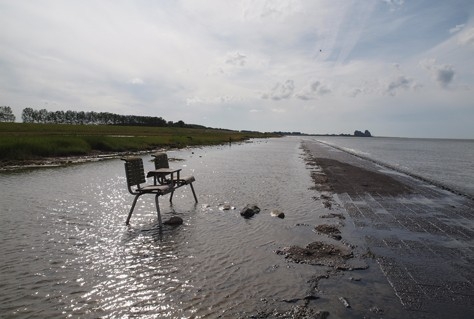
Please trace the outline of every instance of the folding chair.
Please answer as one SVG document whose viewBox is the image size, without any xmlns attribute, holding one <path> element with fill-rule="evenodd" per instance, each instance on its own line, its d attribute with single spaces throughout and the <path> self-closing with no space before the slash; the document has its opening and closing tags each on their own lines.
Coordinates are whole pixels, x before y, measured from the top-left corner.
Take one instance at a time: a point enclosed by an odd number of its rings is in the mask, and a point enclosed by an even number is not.
<svg viewBox="0 0 474 319">
<path fill-rule="evenodd" d="M 140 185 L 146 182 L 143 163 L 142 159 L 138 157 L 129 157 L 121 159 L 125 161 L 125 168 L 127 183 L 128 191 L 133 195 L 135 195 L 131 209 L 128 216 L 126 220 L 126 225 L 129 225 L 129 222 L 136 204 L 139 197 L 145 194 L 155 194 L 155 200 L 159 224 L 161 228 L 162 223 L 159 204 L 158 197 L 173 192 L 173 188 L 169 185 Z"/>
<path fill-rule="evenodd" d="M 198 202 L 198 200 L 192 183 L 196 181 L 193 175 L 183 177 L 177 174 L 173 181 L 166 179 L 159 180 L 163 185 L 170 184 L 174 184 L 176 189 L 182 186 L 188 185 L 190 186 L 196 203 Z M 161 153 L 156 153 L 152 155 L 156 171 L 157 170 L 162 169 L 166 169 L 170 168 L 168 158 L 166 153 L 159 152 Z M 170 196 L 170 202 L 172 201 L 172 197 L 175 189 L 173 189 Z"/>
</svg>

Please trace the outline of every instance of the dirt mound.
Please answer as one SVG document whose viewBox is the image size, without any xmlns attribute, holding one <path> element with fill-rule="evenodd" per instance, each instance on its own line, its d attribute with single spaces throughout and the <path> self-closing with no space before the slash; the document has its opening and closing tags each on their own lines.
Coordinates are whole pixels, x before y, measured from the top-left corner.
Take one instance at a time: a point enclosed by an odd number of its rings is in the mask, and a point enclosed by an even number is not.
<svg viewBox="0 0 474 319">
<path fill-rule="evenodd" d="M 338 246 L 317 241 L 309 244 L 304 248 L 297 246 L 286 247 L 277 251 L 277 254 L 284 255 L 289 260 L 296 263 L 304 263 L 314 265 L 328 266 L 340 269 L 348 268 L 345 261 L 353 257 L 352 251 L 348 247 L 342 246 Z"/>
</svg>

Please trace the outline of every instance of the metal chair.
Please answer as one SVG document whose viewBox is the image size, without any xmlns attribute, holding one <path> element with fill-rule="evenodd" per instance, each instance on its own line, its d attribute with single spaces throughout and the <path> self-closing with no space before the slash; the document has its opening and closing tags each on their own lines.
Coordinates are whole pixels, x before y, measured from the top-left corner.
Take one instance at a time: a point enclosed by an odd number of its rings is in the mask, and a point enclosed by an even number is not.
<svg viewBox="0 0 474 319">
<path fill-rule="evenodd" d="M 174 182 L 176 188 L 187 185 L 190 185 L 196 204 L 198 200 L 192 183 L 196 181 L 193 175 L 181 177 L 178 173 L 174 181 L 168 180 L 162 180 L 162 184 L 174 184 L 171 182 Z M 154 161 L 155 169 L 169 168 L 169 163 L 167 154 L 162 152 L 151 155 L 154 157 Z M 174 191 L 172 191 L 170 197 L 170 201 L 171 203 Z"/>
<path fill-rule="evenodd" d="M 173 188 L 169 185 L 140 185 L 146 182 L 144 168 L 142 159 L 138 157 L 128 157 L 121 159 L 125 161 L 125 168 L 127 183 L 128 191 L 133 195 L 135 195 L 131 209 L 128 216 L 126 220 L 126 225 L 129 225 L 129 222 L 136 204 L 139 197 L 145 194 L 155 194 L 155 200 L 159 224 L 161 228 L 162 223 L 159 204 L 158 197 L 173 192 Z"/>
</svg>

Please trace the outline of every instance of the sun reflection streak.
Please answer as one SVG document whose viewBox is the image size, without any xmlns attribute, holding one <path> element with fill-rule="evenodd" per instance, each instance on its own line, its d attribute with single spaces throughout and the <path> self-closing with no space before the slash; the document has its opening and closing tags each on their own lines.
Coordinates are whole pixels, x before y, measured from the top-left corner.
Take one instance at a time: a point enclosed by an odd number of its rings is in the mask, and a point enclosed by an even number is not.
<svg viewBox="0 0 474 319">
<path fill-rule="evenodd" d="M 237 311 L 242 304 L 252 307 L 257 299 L 248 296 L 247 287 L 255 294 L 274 296 L 287 290 L 286 281 L 300 279 L 282 271 L 285 267 L 267 269 L 281 260 L 272 252 L 281 240 L 290 238 L 287 230 L 295 223 L 291 216 L 282 221 L 269 220 L 264 212 L 252 221 L 243 220 L 233 211 L 219 210 L 219 203 L 227 202 L 238 207 L 247 204 L 243 202 L 256 200 L 264 207 L 270 207 L 281 198 L 293 209 L 292 203 L 298 203 L 298 209 L 305 212 L 312 211 L 303 199 L 291 197 L 286 188 L 296 189 L 302 196 L 307 188 L 299 171 L 291 175 L 298 182 L 293 185 L 288 177 L 284 184 L 271 182 L 272 170 L 284 171 L 288 166 L 292 143 L 261 150 L 249 145 L 240 151 L 238 146 L 220 153 L 219 148 L 196 149 L 197 155 L 185 150 L 175 155 L 187 159 L 174 164 L 195 168 L 196 188 L 200 203 L 195 205 L 191 191 L 185 187 L 174 195 L 173 205 L 169 204 L 168 198 L 160 198 L 163 217 L 181 216 L 185 223 L 178 227 L 164 227 L 160 232 L 157 226 L 154 198 L 141 198 L 130 228 L 123 225 L 133 200 L 126 189 L 122 161 L 116 161 L 69 167 L 22 175 L 12 186 L 19 193 L 29 185 L 37 185 L 33 194 L 26 194 L 22 204 L 15 203 L 11 194 L 5 195 L 13 206 L 6 211 L 5 225 L 0 235 L 14 247 L 4 251 L 9 265 L 1 270 L 9 277 L 21 279 L 22 287 L 18 288 L 12 280 L 5 294 L 16 296 L 9 315 L 16 311 L 25 318 L 33 308 L 40 317 L 98 317 L 102 318 L 215 317 L 233 309 Z M 242 174 L 244 167 L 254 167 L 259 172 L 252 176 Z M 278 159 L 271 166 L 264 160 L 270 157 Z M 265 189 L 261 188 L 263 177 L 267 184 Z M 269 241 L 276 244 L 261 246 Z M 309 182 L 311 178 L 303 171 Z M 226 178 L 215 178 L 224 174 Z"/>
</svg>

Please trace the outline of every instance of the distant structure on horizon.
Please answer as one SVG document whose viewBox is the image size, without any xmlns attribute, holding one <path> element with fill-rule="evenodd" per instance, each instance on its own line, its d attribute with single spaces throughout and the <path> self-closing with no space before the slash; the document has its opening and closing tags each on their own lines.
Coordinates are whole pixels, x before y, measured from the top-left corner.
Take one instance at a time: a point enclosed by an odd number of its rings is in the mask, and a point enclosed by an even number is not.
<svg viewBox="0 0 474 319">
<path fill-rule="evenodd" d="M 371 133 L 367 130 L 365 130 L 365 132 L 360 131 L 356 130 L 354 133 L 354 136 L 359 137 L 372 137 Z"/>
<path fill-rule="evenodd" d="M 333 136 L 352 137 L 372 137 L 370 131 L 366 130 L 364 132 L 357 130 L 352 134 L 354 135 L 341 133 L 342 134 L 308 134 L 300 132 L 288 132 L 276 131 L 272 132 L 273 134 L 284 135 L 294 135 L 313 136 Z"/>
</svg>

